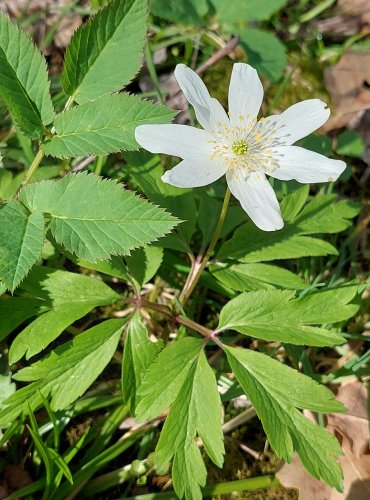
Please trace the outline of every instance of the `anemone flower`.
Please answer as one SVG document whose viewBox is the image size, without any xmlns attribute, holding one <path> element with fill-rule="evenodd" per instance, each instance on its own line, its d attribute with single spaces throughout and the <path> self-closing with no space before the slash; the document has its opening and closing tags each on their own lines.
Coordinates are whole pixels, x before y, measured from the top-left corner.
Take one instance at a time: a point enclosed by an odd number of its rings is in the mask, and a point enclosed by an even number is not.
<svg viewBox="0 0 370 500">
<path fill-rule="evenodd" d="M 255 69 L 246 64 L 238 63 L 233 66 L 228 96 L 229 113 L 227 114 L 221 104 L 211 96 L 202 80 L 193 70 L 182 64 L 176 66 L 175 76 L 186 98 L 194 108 L 197 119 L 203 129 L 177 124 L 140 125 L 135 130 L 136 141 L 144 148 L 153 153 L 162 153 L 182 158 L 181 162 L 162 176 L 164 182 L 182 188 L 190 188 L 208 185 L 225 174 L 229 189 L 255 224 L 262 230 L 271 231 L 281 229 L 284 225 L 278 201 L 266 175 L 282 180 L 295 180 L 302 183 L 334 182 L 346 167 L 343 161 L 331 159 L 293 144 L 322 126 L 328 119 L 330 111 L 325 103 L 318 99 L 309 99 L 293 105 L 281 114 L 257 119 L 263 98 L 263 87 Z"/>
</svg>

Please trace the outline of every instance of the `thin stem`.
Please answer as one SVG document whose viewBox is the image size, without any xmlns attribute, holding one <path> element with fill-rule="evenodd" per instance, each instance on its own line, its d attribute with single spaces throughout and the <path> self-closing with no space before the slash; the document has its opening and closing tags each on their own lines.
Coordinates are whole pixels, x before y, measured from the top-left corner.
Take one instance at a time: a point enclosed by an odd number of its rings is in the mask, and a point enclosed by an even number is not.
<svg viewBox="0 0 370 500">
<path fill-rule="evenodd" d="M 17 191 L 17 195 L 23 187 L 28 184 L 31 178 L 37 169 L 40 163 L 43 158 L 44 154 L 40 148 L 29 168 L 24 179 L 19 187 Z"/>
<path fill-rule="evenodd" d="M 152 82 L 157 94 L 158 98 L 162 105 L 163 103 L 164 105 L 164 99 L 161 90 L 159 81 L 154 63 L 152 53 L 148 43 L 147 42 L 145 49 L 145 57 L 147 66 Z"/>
<path fill-rule="evenodd" d="M 204 497 L 208 496 L 223 495 L 229 494 L 234 492 L 249 491 L 276 487 L 280 486 L 279 480 L 273 475 L 265 475 L 267 476 L 262 476 L 227 482 L 220 483 L 206 486 L 202 489 Z M 174 492 L 169 492 L 144 494 L 126 498 L 126 500 L 149 500 L 176 499 L 177 497 Z"/>
<path fill-rule="evenodd" d="M 211 256 L 215 246 L 219 238 L 220 233 L 225 219 L 230 198 L 230 192 L 229 188 L 227 188 L 219 218 L 208 249 L 205 255 L 198 266 L 196 270 L 194 268 L 191 280 L 187 283 L 187 287 L 183 289 L 178 300 L 184 305 L 190 296 L 199 280 L 201 275 L 207 264 Z"/>
</svg>

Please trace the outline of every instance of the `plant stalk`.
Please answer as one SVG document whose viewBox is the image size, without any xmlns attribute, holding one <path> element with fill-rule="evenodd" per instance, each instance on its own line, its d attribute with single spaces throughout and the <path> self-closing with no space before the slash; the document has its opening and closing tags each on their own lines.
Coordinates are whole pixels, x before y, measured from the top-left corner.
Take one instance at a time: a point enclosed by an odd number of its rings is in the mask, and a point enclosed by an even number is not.
<svg viewBox="0 0 370 500">
<path fill-rule="evenodd" d="M 34 174 L 43 158 L 44 154 L 40 148 L 36 155 L 28 170 L 24 179 L 18 189 L 16 195 L 20 192 L 22 188 L 28 184 L 31 178 Z"/>
<path fill-rule="evenodd" d="M 218 240 L 226 215 L 231 193 L 230 192 L 229 188 L 227 188 L 219 218 L 208 249 L 205 255 L 199 264 L 197 266 L 197 258 L 195 261 L 196 270 L 194 267 L 191 278 L 180 294 L 179 300 L 182 305 L 186 303 L 194 289 L 199 280 L 201 275 L 207 264 L 211 256 L 215 246 Z"/>
</svg>

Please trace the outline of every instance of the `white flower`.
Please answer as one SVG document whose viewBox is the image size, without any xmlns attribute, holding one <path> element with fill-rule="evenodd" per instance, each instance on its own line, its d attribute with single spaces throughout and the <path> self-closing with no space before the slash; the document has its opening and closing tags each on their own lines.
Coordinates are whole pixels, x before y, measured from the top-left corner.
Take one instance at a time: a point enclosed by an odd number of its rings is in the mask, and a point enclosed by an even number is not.
<svg viewBox="0 0 370 500">
<path fill-rule="evenodd" d="M 184 125 L 142 125 L 136 128 L 136 140 L 141 146 L 153 153 L 163 153 L 183 158 L 179 164 L 161 177 L 163 181 L 178 187 L 198 187 L 212 183 L 225 174 L 230 190 L 256 225 L 262 230 L 271 231 L 281 229 L 284 225 L 276 196 L 265 174 L 281 180 L 296 180 L 302 183 L 335 181 L 345 168 L 345 163 L 293 145 L 297 141 L 313 132 L 327 121 L 330 111 L 325 103 L 317 99 L 306 100 L 293 105 L 281 114 L 256 120 L 263 98 L 263 88 L 255 69 L 246 64 L 238 63 L 233 66 L 228 96 L 229 106 L 228 116 L 219 101 L 210 96 L 204 83 L 196 73 L 183 64 L 176 65 L 175 76 L 188 101 L 193 105 L 198 120 L 204 130 Z"/>
</svg>

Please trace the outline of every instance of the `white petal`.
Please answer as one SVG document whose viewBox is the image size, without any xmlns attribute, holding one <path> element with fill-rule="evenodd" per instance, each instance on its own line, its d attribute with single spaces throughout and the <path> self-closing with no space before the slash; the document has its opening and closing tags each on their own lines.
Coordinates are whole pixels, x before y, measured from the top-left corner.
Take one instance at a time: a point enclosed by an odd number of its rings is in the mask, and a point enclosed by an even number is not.
<svg viewBox="0 0 370 500">
<path fill-rule="evenodd" d="M 207 132 L 201 129 L 184 125 L 172 124 L 168 125 L 141 125 L 136 128 L 135 133 L 135 137 L 140 146 L 153 153 L 162 153 L 183 158 L 193 158 L 200 154 L 204 155 L 212 153 L 212 149 L 208 141 L 213 137 Z"/>
<path fill-rule="evenodd" d="M 336 180 L 346 167 L 346 165 L 343 161 L 339 160 L 330 159 L 318 153 L 296 146 L 290 146 L 286 147 L 282 146 L 274 149 L 271 156 L 279 163 L 279 167 L 269 174 L 279 180 L 289 180 L 294 179 L 302 183 L 328 182 Z"/>
<path fill-rule="evenodd" d="M 183 160 L 176 166 L 170 170 L 165 172 L 165 173 L 162 177 L 162 181 L 177 187 L 198 187 L 207 185 L 215 181 L 225 174 L 227 168 L 222 161 L 211 160 L 207 157 L 199 157 L 195 160 Z"/>
<path fill-rule="evenodd" d="M 229 112 L 231 125 L 240 125 L 241 120 L 240 117 L 242 117 L 248 122 L 256 118 L 262 103 L 264 91 L 256 70 L 247 64 L 241 63 L 234 64 L 230 82 L 228 99 L 229 103 Z"/>
<path fill-rule="evenodd" d="M 322 126 L 328 119 L 330 115 L 330 110 L 324 102 L 318 99 L 310 99 L 298 103 L 291 106 L 281 114 L 268 117 L 265 121 L 265 126 L 270 122 L 275 122 L 277 130 L 273 137 L 278 139 L 281 145 L 289 145 L 293 144 L 302 138 L 310 134 Z"/>
<path fill-rule="evenodd" d="M 242 172 L 229 172 L 227 174 L 227 181 L 231 192 L 239 201 L 244 209 L 257 227 L 265 231 L 274 231 L 282 228 L 284 225 L 281 215 L 279 204 L 275 194 L 271 186 L 263 173 L 255 172 L 246 173 Z"/>
<path fill-rule="evenodd" d="M 194 107 L 197 119 L 204 129 L 211 131 L 215 130 L 219 127 L 218 123 L 230 124 L 226 113 L 222 106 L 217 100 L 211 97 L 205 85 L 199 76 L 192 70 L 184 64 L 178 64 L 174 73 L 180 87 L 189 103 Z"/>
</svg>

